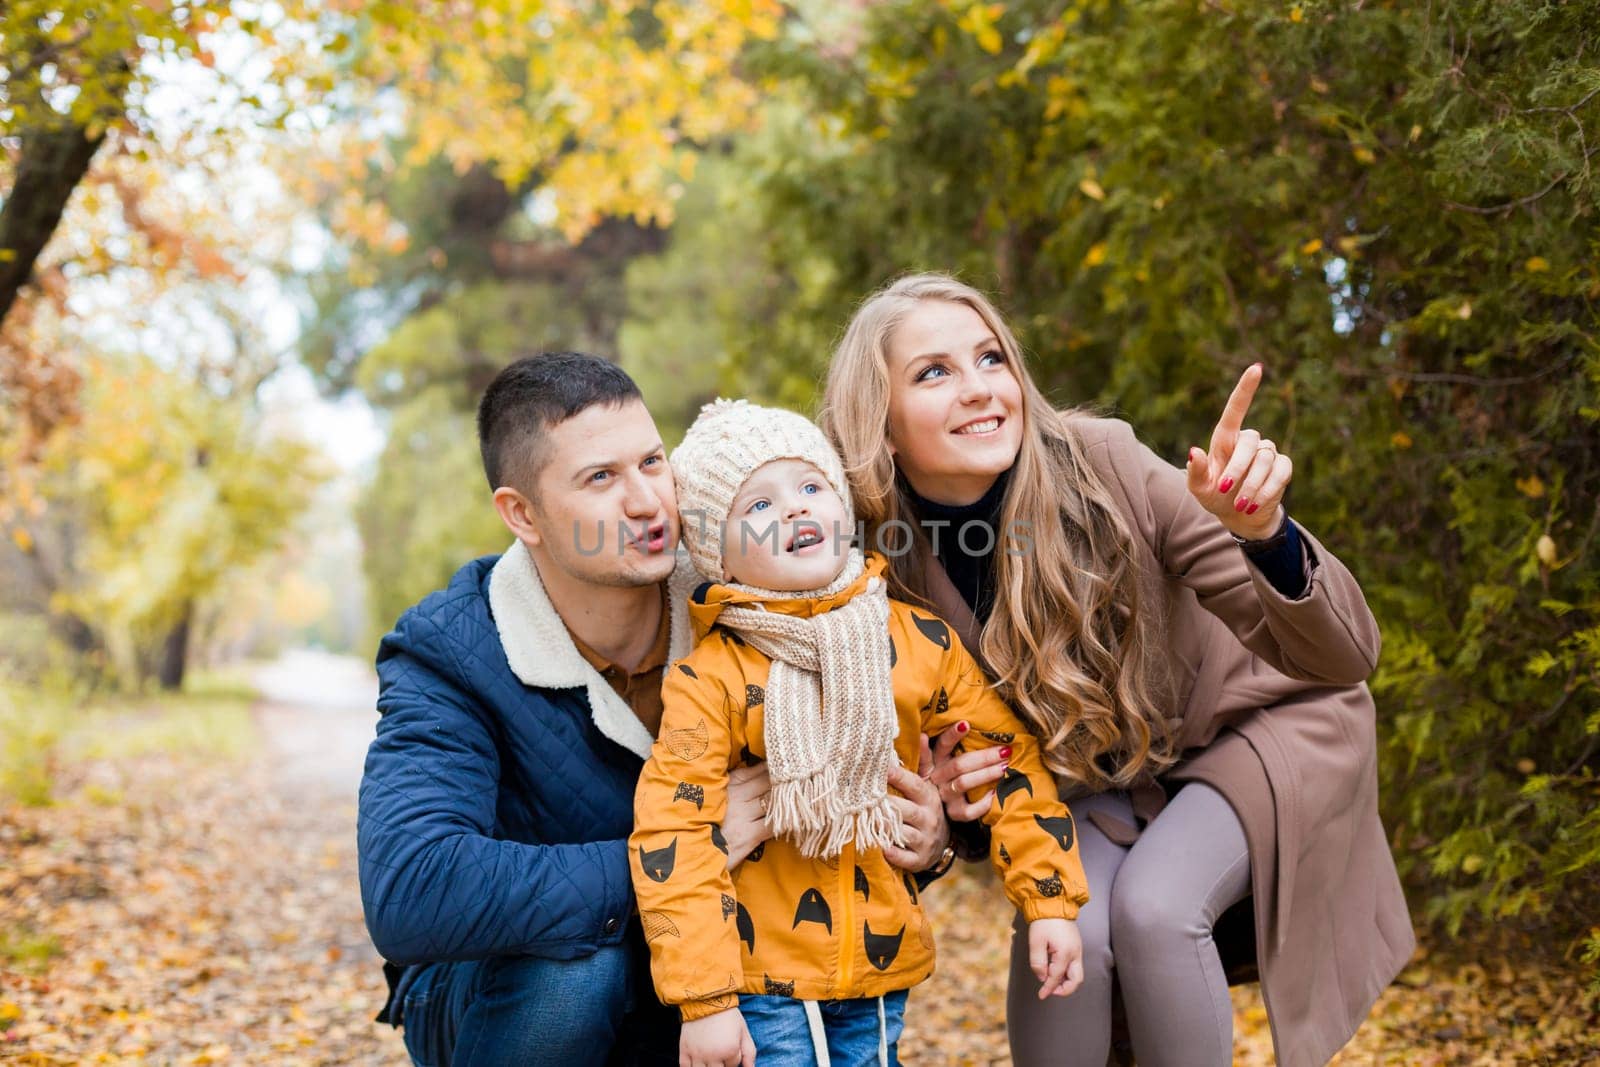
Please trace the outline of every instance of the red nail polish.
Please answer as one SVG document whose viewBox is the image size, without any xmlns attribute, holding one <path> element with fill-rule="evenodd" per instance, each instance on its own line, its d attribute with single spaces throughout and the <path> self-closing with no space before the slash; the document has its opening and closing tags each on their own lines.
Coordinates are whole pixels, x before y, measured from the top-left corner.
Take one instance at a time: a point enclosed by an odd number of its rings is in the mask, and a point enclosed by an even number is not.
<svg viewBox="0 0 1600 1067">
<path fill-rule="evenodd" d="M 1254 514 L 1258 509 L 1260 505 L 1253 503 L 1246 509 L 1246 514 Z"/>
<path fill-rule="evenodd" d="M 962 721 L 957 724 L 956 727 L 958 733 L 966 733 L 969 728 L 968 723 Z"/>
<path fill-rule="evenodd" d="M 1225 493 L 1231 490 L 1234 484 L 1234 480 L 1230 477 L 1223 477 L 1219 483 L 1217 491 Z"/>
<path fill-rule="evenodd" d="M 1002 746 L 999 751 L 1002 758 L 1007 760 L 1011 755 L 1012 750 L 1010 746 Z"/>
<path fill-rule="evenodd" d="M 1240 496 L 1235 502 L 1235 510 L 1242 512 L 1249 506 L 1249 502 L 1247 498 Z"/>
</svg>

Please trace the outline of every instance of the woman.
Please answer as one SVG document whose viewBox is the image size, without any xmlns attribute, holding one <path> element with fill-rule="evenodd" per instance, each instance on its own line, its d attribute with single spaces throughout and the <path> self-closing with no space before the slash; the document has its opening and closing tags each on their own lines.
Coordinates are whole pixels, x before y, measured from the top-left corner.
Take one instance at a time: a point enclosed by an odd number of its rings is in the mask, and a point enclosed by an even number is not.
<svg viewBox="0 0 1600 1067">
<path fill-rule="evenodd" d="M 1104 1065 L 1110 1041 L 1113 978 L 1120 989 L 1140 1067 L 1231 1063 L 1231 1006 L 1213 927 L 1228 907 L 1250 897 L 1257 958 L 1279 1063 L 1322 1064 L 1346 1041 L 1412 952 L 1414 935 L 1377 811 L 1375 711 L 1364 681 L 1376 661 L 1379 634 L 1353 577 L 1320 543 L 1287 519 L 1281 503 L 1293 465 L 1243 420 L 1262 371 L 1252 366 L 1241 379 L 1206 450 L 1192 448 L 1185 472 L 1158 460 L 1122 422 L 1052 408 L 1030 378 L 1013 335 L 982 294 L 942 274 L 906 277 L 866 300 L 853 319 L 831 363 L 820 421 L 841 451 L 870 541 L 910 523 L 922 533 L 892 559 L 891 594 L 938 609 L 976 651 L 997 687 L 1037 734 L 1074 814 L 1093 899 L 1081 914 L 1086 983 L 1073 997 L 1042 1002 L 1028 996 L 1026 942 L 1014 942 L 1007 1019 L 1017 1065 Z M 989 755 L 975 752 L 940 764 L 934 775 L 954 819 L 980 815 L 994 795 L 969 805 L 962 793 L 996 775 Z"/>
</svg>

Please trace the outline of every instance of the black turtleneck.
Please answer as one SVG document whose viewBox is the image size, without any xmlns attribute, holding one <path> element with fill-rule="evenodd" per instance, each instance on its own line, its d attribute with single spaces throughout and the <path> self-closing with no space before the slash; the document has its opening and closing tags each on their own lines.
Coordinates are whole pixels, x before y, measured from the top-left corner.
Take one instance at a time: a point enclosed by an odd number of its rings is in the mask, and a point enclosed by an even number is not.
<svg viewBox="0 0 1600 1067">
<path fill-rule="evenodd" d="M 969 505 L 953 506 L 932 502 L 911 489 L 910 496 L 923 532 L 935 549 L 937 558 L 981 625 L 985 624 L 993 608 L 996 579 L 993 553 L 1003 544 L 1000 511 L 1010 472 L 1008 468 L 979 500 Z M 1289 599 L 1299 599 L 1308 592 L 1311 571 L 1317 563 L 1293 522 L 1285 518 L 1277 535 L 1261 542 L 1240 542 L 1245 555 L 1280 594 Z M 977 524 L 968 529 L 965 538 L 959 535 L 970 524 Z M 982 527 L 986 524 L 993 537 Z"/>
<path fill-rule="evenodd" d="M 981 625 L 987 621 L 994 603 L 995 583 L 994 553 L 1003 544 L 1000 515 L 1002 502 L 1010 474 L 1007 469 L 980 499 L 968 505 L 952 506 L 931 501 L 912 490 L 910 494 L 922 532 L 934 548 L 938 559 Z"/>
</svg>

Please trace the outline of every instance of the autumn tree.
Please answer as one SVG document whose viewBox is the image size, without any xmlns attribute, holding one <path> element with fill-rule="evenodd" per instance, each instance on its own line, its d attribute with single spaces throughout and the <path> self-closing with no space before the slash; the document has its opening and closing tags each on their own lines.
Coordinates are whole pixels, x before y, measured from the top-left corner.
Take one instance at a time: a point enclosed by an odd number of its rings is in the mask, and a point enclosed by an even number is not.
<svg viewBox="0 0 1600 1067">
<path fill-rule="evenodd" d="M 275 547 L 324 475 L 323 462 L 307 443 L 268 433 L 244 400 L 213 395 L 186 375 L 175 374 L 145 357 L 102 353 L 87 368 L 83 419 L 53 436 L 45 447 L 39 491 L 51 505 L 18 527 L 17 543 L 43 608 L 82 643 L 81 652 L 100 653 L 109 672 L 130 686 L 152 681 L 167 689 L 182 684 L 197 606 L 209 598 L 227 597 L 225 581 Z"/>
<path fill-rule="evenodd" d="M 736 69 L 748 42 L 776 35 L 781 8 L 770 0 L 720 0 L 707 4 L 618 4 L 512 2 L 484 5 L 427 4 L 348 11 L 336 5 L 318 15 L 324 33 L 346 34 L 351 44 L 340 72 L 344 109 L 326 133 L 312 165 L 297 167 L 301 187 L 339 240 L 332 257 L 307 284 L 312 305 L 302 354 L 330 391 L 354 387 L 385 414 L 391 431 L 360 512 L 376 624 L 385 625 L 469 557 L 503 548 L 507 535 L 486 506 L 471 416 L 478 398 L 497 371 L 520 355 L 571 348 L 615 356 L 627 312 L 624 276 L 630 262 L 661 249 L 665 230 L 702 153 L 750 123 L 760 91 Z M 374 109 L 402 120 L 374 137 Z"/>
</svg>

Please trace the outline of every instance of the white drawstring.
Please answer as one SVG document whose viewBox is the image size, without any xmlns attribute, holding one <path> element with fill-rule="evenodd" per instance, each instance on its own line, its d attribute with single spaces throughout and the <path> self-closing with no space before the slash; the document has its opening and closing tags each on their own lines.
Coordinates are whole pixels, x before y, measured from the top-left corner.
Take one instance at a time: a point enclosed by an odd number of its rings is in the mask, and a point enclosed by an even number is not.
<svg viewBox="0 0 1600 1067">
<path fill-rule="evenodd" d="M 806 1015 L 818 1067 L 830 1067 L 830 1061 L 823 1022 L 818 1002 L 811 1000 L 801 1000 Z M 889 1067 L 885 998 L 879 996 L 876 1000 L 879 1027 L 878 1060 L 880 1067 Z"/>
<path fill-rule="evenodd" d="M 801 1000 L 809 1025 L 818 1067 L 830 1067 L 830 1061 L 819 1004 L 812 1000 Z"/>
</svg>

